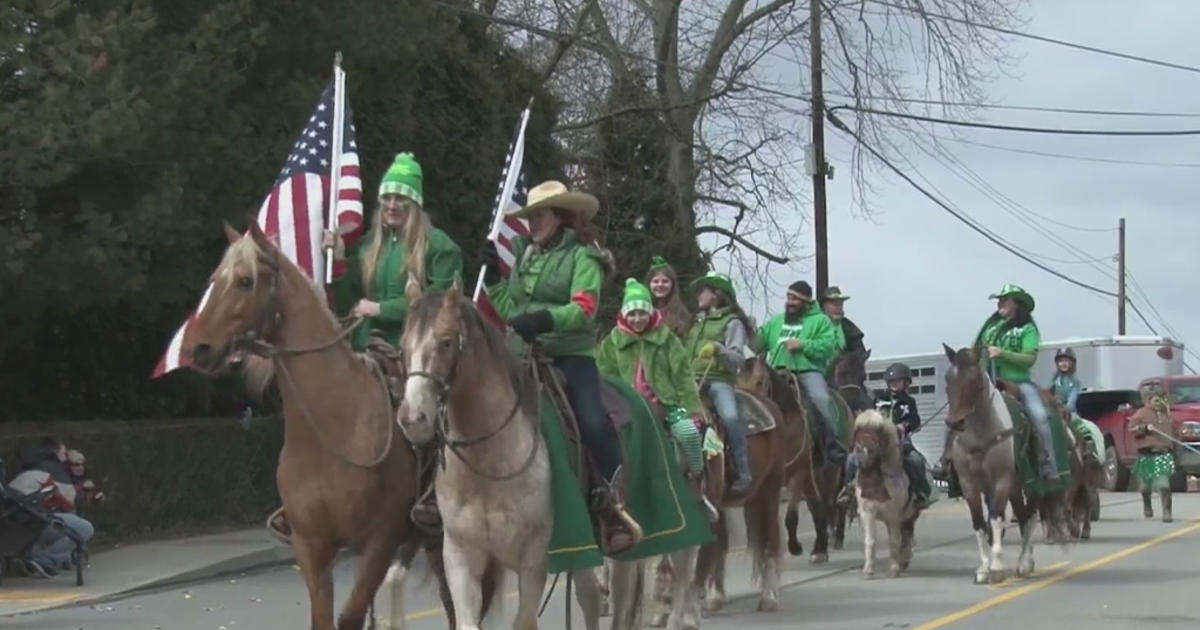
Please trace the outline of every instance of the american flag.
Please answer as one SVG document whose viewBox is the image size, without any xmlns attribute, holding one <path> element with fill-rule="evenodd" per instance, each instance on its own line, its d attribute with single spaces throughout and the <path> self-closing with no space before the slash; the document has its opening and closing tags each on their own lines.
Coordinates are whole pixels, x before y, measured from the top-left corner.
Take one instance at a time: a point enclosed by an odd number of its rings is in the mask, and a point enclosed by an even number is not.
<svg viewBox="0 0 1200 630">
<path fill-rule="evenodd" d="M 502 277 L 507 277 L 516 263 L 514 248 L 514 239 L 529 235 L 528 221 L 508 216 L 526 204 L 528 187 L 523 170 L 525 132 L 532 103 L 524 111 L 507 154 L 495 205 L 493 224 L 489 239 L 495 243 L 499 257 L 499 270 Z M 484 269 L 481 269 L 475 292 L 475 303 L 478 310 L 497 327 L 504 328 L 505 324 L 491 302 L 483 282 Z"/>
<path fill-rule="evenodd" d="M 334 160 L 333 144 L 336 113 L 342 113 L 342 150 L 339 161 L 340 179 L 336 205 L 337 229 L 348 247 L 361 238 L 363 230 L 363 193 L 359 157 L 351 111 L 341 87 L 345 80 L 343 74 L 329 83 L 295 143 L 269 194 L 263 202 L 257 217 L 260 228 L 280 246 L 282 252 L 316 282 L 325 274 L 324 251 L 321 247 L 322 235 L 328 221 L 331 174 Z M 191 326 L 204 307 L 213 288 L 210 282 L 197 308 L 176 332 L 153 374 L 153 378 L 191 364 L 188 339 Z M 344 264 L 339 261 L 334 266 L 334 275 L 344 273 Z M 335 112 L 337 103 L 339 98 L 344 112 Z"/>
</svg>

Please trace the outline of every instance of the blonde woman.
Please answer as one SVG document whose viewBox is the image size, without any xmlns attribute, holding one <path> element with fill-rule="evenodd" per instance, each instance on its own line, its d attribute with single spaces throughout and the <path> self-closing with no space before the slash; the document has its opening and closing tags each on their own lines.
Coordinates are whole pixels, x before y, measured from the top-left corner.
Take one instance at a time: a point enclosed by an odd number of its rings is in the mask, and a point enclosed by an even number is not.
<svg viewBox="0 0 1200 630">
<path fill-rule="evenodd" d="M 373 331 L 392 345 L 398 347 L 409 306 L 405 291 L 410 274 L 426 289 L 446 291 L 463 272 L 461 248 L 443 231 L 432 226 L 423 206 L 422 168 L 411 153 L 399 153 L 378 187 L 379 207 L 373 218 L 371 230 L 347 253 L 340 236 L 326 231 L 325 246 L 334 248 L 334 259 L 349 261 L 347 272 L 333 282 L 337 309 L 366 319 L 355 332 L 351 342 L 355 349 L 361 351 Z"/>
</svg>

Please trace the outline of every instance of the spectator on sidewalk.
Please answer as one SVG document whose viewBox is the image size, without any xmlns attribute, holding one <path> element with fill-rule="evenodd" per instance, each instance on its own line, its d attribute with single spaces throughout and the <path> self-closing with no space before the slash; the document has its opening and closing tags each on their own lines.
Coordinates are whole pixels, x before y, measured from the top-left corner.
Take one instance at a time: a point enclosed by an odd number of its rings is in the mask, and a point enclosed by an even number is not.
<svg viewBox="0 0 1200 630">
<path fill-rule="evenodd" d="M 65 464 L 68 458 L 65 445 L 54 439 L 53 449 L 43 448 L 43 457 L 11 481 L 9 488 L 26 495 L 40 493 L 44 495 L 41 507 L 56 521 L 61 524 L 61 528 L 54 525 L 47 526 L 24 560 L 26 573 L 32 577 L 47 578 L 56 574 L 61 570 L 72 568 L 72 552 L 76 550 L 75 538 L 85 544 L 94 534 L 94 528 L 90 522 L 74 513 L 80 497 Z M 44 447 L 52 446 L 49 439 L 43 442 Z M 54 474 L 61 470 L 63 481 Z M 69 531 L 72 535 L 65 534 L 63 529 Z"/>
</svg>

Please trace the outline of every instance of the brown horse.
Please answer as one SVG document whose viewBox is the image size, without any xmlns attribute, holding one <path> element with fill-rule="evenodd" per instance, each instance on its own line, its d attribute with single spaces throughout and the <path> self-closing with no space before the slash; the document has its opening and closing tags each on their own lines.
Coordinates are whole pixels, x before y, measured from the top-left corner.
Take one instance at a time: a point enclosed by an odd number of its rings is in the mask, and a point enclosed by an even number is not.
<svg viewBox="0 0 1200 630">
<path fill-rule="evenodd" d="M 770 369 L 762 357 L 748 360 L 739 381 L 740 386 L 774 402 L 784 415 L 788 453 L 785 476 L 788 487 L 788 503 L 785 520 L 788 537 L 788 550 L 791 555 L 800 555 L 804 550 L 796 535 L 799 522 L 798 506 L 801 499 L 806 503 L 812 519 L 816 537 L 809 561 L 815 564 L 827 563 L 831 532 L 835 549 L 844 545 L 845 523 L 845 509 L 837 505 L 836 499 L 845 481 L 845 468 L 827 463 L 820 453 L 820 445 L 815 439 L 811 423 L 821 421 L 813 415 L 817 412 L 804 402 L 805 398 L 802 387 L 790 375 Z M 864 392 L 866 354 L 844 354 L 838 361 L 834 372 L 843 380 L 834 398 L 835 404 L 844 405 L 849 419 L 852 411 L 844 400 L 843 392 L 860 404 L 859 395 L 854 395 L 855 387 Z M 855 377 L 860 372 L 863 378 Z M 860 368 L 856 373 L 855 364 Z"/>
<path fill-rule="evenodd" d="M 291 544 L 309 592 L 312 630 L 334 629 L 332 564 L 339 549 L 350 546 L 360 554 L 356 583 L 337 620 L 337 630 L 361 630 L 375 594 L 402 542 L 407 549 L 402 558 L 410 561 L 421 538 L 408 518 L 417 490 L 417 460 L 392 421 L 392 401 L 376 364 L 355 353 L 311 280 L 284 256 L 253 221 L 246 237 L 225 226 L 231 244 L 213 278 L 213 284 L 194 323 L 191 351 L 196 370 L 211 374 L 226 367 L 230 356 L 244 350 L 270 359 L 284 407 L 285 436 L 277 470 L 277 483 L 292 532 Z M 425 546 L 441 587 L 443 603 L 453 624 L 438 551 Z"/>
<path fill-rule="evenodd" d="M 748 397 L 774 418 L 776 428 L 747 437 L 747 446 L 753 484 L 746 494 L 734 497 L 725 493 L 724 471 L 731 465 L 718 457 L 711 461 L 717 465 L 709 467 L 707 495 L 719 509 L 720 515 L 714 526 L 716 541 L 702 547 L 697 563 L 693 587 L 697 593 L 705 593 L 705 606 L 710 611 L 721 610 L 726 598 L 724 587 L 724 565 L 729 545 L 725 508 L 743 507 L 748 547 L 752 548 L 754 560 L 752 578 L 762 581 L 758 611 L 778 611 L 781 564 L 781 538 L 779 528 L 779 497 L 783 486 L 789 440 L 786 416 L 768 399 L 739 387 L 740 398 Z M 705 592 L 711 583 L 712 593 Z M 710 416 L 716 417 L 710 405 Z"/>
<path fill-rule="evenodd" d="M 1006 577 L 1002 553 L 1006 505 L 1011 503 L 1021 533 L 1021 547 L 1016 572 L 1018 576 L 1029 576 L 1034 570 L 1032 516 L 1038 511 L 1056 532 L 1061 529 L 1061 492 L 1040 496 L 1027 492 L 1018 473 L 1012 443 L 1015 425 L 1005 400 L 1006 394 L 996 387 L 981 368 L 979 353 L 967 347 L 957 351 L 944 344 L 944 351 L 951 364 L 945 375 L 948 404 L 947 424 L 954 434 L 951 450 L 951 458 L 970 512 L 982 562 L 975 572 L 975 583 L 982 584 Z M 983 509 L 983 499 L 986 495 L 989 500 L 987 516 Z"/>
</svg>

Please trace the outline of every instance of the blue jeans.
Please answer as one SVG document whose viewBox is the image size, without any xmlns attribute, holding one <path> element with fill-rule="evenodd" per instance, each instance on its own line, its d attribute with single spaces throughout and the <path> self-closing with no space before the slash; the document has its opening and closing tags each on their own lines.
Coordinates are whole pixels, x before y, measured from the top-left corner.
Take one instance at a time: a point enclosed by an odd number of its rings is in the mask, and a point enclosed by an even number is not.
<svg viewBox="0 0 1200 630">
<path fill-rule="evenodd" d="M 749 475 L 746 428 L 744 421 L 740 417 L 734 388 L 730 383 L 711 381 L 708 385 L 708 394 L 724 427 L 735 466 L 739 475 Z"/>
<path fill-rule="evenodd" d="M 1043 450 L 1041 466 L 1045 472 L 1055 469 L 1049 415 L 1047 410 L 1042 400 L 1037 386 L 1031 382 L 1024 382 L 1018 384 L 1022 399 L 1039 435 Z"/>
<path fill-rule="evenodd" d="M 835 456 L 846 452 L 845 446 L 839 443 L 834 402 L 823 373 L 814 371 L 796 373 L 809 399 L 813 404 L 821 418 L 825 428 L 824 435 L 825 449 L 826 455 Z"/>
<path fill-rule="evenodd" d="M 44 567 L 55 569 L 66 569 L 71 567 L 71 554 L 76 548 L 74 541 L 56 527 L 49 526 L 43 530 L 39 539 L 35 544 L 30 553 L 30 559 Z M 56 512 L 52 516 L 80 539 L 85 542 L 91 539 L 94 533 L 94 528 L 90 522 L 74 514 L 60 512 Z"/>
<path fill-rule="evenodd" d="M 601 380 L 594 359 L 584 356 L 566 356 L 554 358 L 554 363 L 562 372 L 565 378 L 565 393 L 579 424 L 580 438 L 589 452 L 599 471 L 606 481 L 611 481 L 622 460 L 618 437 L 607 417 L 603 406 L 601 394 Z"/>
</svg>

